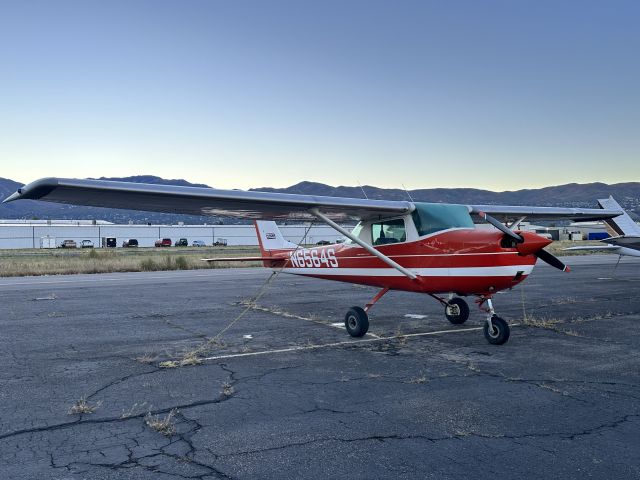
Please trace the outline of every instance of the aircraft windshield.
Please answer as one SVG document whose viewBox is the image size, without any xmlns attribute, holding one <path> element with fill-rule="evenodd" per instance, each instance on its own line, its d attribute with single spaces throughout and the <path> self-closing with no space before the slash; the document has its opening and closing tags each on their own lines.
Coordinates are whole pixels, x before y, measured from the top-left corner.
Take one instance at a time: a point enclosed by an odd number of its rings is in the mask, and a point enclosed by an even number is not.
<svg viewBox="0 0 640 480">
<path fill-rule="evenodd" d="M 424 203 L 415 203 L 416 209 L 411 213 L 419 236 L 427 235 L 439 231 L 452 228 L 474 228 L 473 221 L 466 206 L 461 205 Z"/>
</svg>

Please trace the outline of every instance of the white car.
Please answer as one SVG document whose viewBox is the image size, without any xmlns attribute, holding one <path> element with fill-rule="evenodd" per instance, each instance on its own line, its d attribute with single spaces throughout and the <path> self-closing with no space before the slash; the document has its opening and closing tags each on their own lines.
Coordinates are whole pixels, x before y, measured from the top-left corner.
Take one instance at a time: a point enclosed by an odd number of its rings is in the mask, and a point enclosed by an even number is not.
<svg viewBox="0 0 640 480">
<path fill-rule="evenodd" d="M 205 242 L 201 240 L 195 240 L 192 242 L 192 246 L 197 247 L 202 247 L 206 246 Z"/>
<path fill-rule="evenodd" d="M 80 245 L 82 249 L 83 248 L 94 248 L 94 245 L 92 241 L 87 239 L 83 240 L 82 240 Z"/>
</svg>

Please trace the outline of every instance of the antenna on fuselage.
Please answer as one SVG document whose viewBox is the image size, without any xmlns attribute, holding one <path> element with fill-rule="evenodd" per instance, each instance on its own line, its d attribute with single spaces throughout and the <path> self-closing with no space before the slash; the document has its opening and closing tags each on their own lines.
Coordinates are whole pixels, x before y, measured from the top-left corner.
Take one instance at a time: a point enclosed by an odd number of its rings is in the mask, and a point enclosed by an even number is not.
<svg viewBox="0 0 640 480">
<path fill-rule="evenodd" d="M 367 198 L 368 200 L 368 196 L 367 196 L 365 191 L 363 187 L 360 182 L 359 180 L 358 183 L 358 184 L 361 189 L 362 192 L 366 200 Z"/>
<path fill-rule="evenodd" d="M 408 196 L 411 202 L 415 202 L 414 201 L 411 196 L 411 195 L 407 189 L 404 184 L 401 184 L 403 188 Z"/>
</svg>

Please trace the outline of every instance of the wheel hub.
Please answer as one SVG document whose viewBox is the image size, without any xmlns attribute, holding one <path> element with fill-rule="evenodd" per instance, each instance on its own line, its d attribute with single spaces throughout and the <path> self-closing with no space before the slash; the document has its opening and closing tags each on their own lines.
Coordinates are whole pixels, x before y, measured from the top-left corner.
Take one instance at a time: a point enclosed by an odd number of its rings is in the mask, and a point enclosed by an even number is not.
<svg viewBox="0 0 640 480">
<path fill-rule="evenodd" d="M 448 305 L 446 308 L 446 313 L 451 316 L 459 316 L 460 314 L 460 309 L 459 305 L 454 305 Z"/>
</svg>

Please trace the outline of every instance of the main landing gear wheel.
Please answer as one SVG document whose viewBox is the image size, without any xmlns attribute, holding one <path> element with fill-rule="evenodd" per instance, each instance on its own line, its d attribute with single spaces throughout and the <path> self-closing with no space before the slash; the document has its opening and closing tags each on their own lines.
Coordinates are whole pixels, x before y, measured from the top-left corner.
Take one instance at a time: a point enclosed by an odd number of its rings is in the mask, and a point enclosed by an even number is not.
<svg viewBox="0 0 640 480">
<path fill-rule="evenodd" d="M 501 345 L 507 342 L 510 335 L 510 330 L 508 325 L 505 320 L 495 315 L 491 316 L 491 327 L 488 320 L 483 327 L 485 339 L 491 344 Z"/>
<path fill-rule="evenodd" d="M 360 307 L 355 306 L 355 307 L 350 308 L 345 316 L 345 326 L 348 333 L 353 337 L 362 337 L 367 333 L 369 326 L 368 314 Z"/>
<path fill-rule="evenodd" d="M 462 324 L 468 319 L 469 315 L 469 307 L 465 300 L 461 298 L 457 297 L 452 299 L 447 302 L 445 309 L 445 315 L 449 322 L 453 324 Z"/>
</svg>

